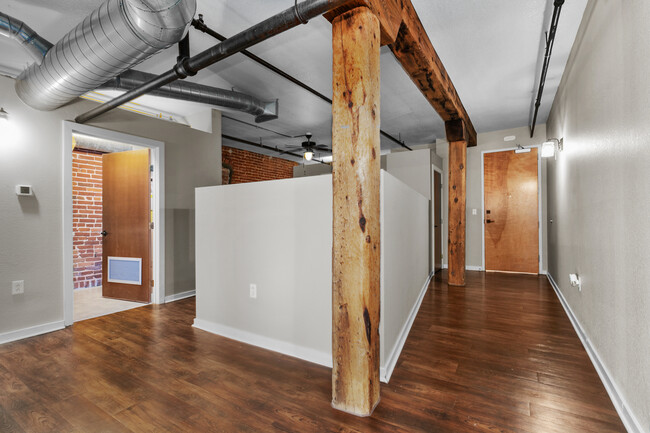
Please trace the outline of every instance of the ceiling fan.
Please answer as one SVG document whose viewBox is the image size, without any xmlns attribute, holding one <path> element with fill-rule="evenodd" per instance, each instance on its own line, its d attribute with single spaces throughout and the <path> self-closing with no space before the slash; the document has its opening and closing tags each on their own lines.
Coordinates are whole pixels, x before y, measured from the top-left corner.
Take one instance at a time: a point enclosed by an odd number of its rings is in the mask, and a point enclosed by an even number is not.
<svg viewBox="0 0 650 433">
<path fill-rule="evenodd" d="M 303 141 L 300 146 L 290 146 L 284 149 L 281 153 L 291 152 L 297 150 L 304 150 L 303 156 L 306 161 L 311 161 L 316 151 L 324 153 L 331 153 L 331 149 L 323 144 L 317 144 L 313 141 L 311 141 L 312 134 L 308 131 L 305 135 L 308 141 Z"/>
</svg>

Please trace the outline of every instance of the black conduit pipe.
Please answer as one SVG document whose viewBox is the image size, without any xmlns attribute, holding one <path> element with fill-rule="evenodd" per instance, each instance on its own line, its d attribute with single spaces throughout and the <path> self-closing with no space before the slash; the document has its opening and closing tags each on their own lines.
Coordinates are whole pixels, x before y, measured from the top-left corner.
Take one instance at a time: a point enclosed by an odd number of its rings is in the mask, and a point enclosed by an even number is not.
<svg viewBox="0 0 650 433">
<path fill-rule="evenodd" d="M 554 0 L 554 9 L 551 21 L 550 29 L 546 38 L 546 45 L 543 65 L 539 86 L 534 104 L 534 112 L 531 125 L 530 137 L 533 138 L 537 118 L 546 79 L 551 56 L 556 34 L 557 27 L 562 6 L 565 0 Z"/>
<path fill-rule="evenodd" d="M 319 16 L 345 4 L 349 0 L 306 0 L 249 28 L 194 56 L 183 60 L 172 69 L 160 75 L 141 86 L 111 100 L 79 116 L 74 120 L 78 123 L 84 123 L 118 107 L 153 90 L 157 89 L 178 79 L 184 79 L 213 64 L 243 50 L 283 32 L 297 26 L 307 20 Z"/>
<path fill-rule="evenodd" d="M 332 100 L 308 85 L 256 55 L 247 50 L 242 50 L 240 53 L 268 69 L 311 93 L 326 102 L 332 105 Z M 202 14 L 199 14 L 199 20 L 194 19 L 191 24 L 194 28 L 209 35 L 222 42 L 226 40 L 227 38 L 209 27 L 204 23 Z M 403 142 L 382 130 L 380 134 L 387 138 L 405 148 L 411 151 L 412 149 Z"/>
<path fill-rule="evenodd" d="M 256 143 L 251 141 L 228 135 L 222 133 L 222 138 L 225 139 L 256 147 L 277 152 L 281 150 L 276 147 L 267 146 L 260 143 Z M 302 159 L 304 156 L 293 152 L 283 152 L 284 154 L 288 154 Z M 316 157 L 311 160 L 318 162 L 322 164 L 329 165 Z"/>
</svg>

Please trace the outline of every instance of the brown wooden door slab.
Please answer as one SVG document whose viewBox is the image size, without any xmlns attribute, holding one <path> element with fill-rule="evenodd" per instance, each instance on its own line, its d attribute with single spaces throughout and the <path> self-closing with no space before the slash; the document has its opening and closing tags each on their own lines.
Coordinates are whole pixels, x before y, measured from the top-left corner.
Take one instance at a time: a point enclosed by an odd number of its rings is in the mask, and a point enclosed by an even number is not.
<svg viewBox="0 0 650 433">
<path fill-rule="evenodd" d="M 484 193 L 485 255 L 487 271 L 521 272 L 537 274 L 539 269 L 538 173 L 538 150 L 534 147 L 530 152 L 517 154 L 513 151 L 484 153 Z"/>
<path fill-rule="evenodd" d="M 104 297 L 150 303 L 151 287 L 151 265 L 150 252 L 151 248 L 150 211 L 150 158 L 149 149 L 103 154 L 103 252 L 102 291 Z"/>
<path fill-rule="evenodd" d="M 437 272 L 442 269 L 442 206 L 441 202 L 442 194 L 442 178 L 439 172 L 434 171 L 434 192 L 433 196 L 434 204 L 434 243 L 435 241 L 434 250 L 434 271 Z"/>
</svg>

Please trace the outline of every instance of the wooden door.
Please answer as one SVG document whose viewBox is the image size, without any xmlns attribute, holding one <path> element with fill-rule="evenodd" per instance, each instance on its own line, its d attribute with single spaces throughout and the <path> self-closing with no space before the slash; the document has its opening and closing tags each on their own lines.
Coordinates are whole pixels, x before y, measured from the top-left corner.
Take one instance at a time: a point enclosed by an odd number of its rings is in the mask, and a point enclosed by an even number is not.
<svg viewBox="0 0 650 433">
<path fill-rule="evenodd" d="M 485 255 L 487 271 L 496 271 L 530 273 L 537 274 L 539 270 L 538 169 L 538 151 L 534 147 L 530 152 L 517 154 L 513 151 L 504 151 L 484 154 L 484 193 Z"/>
<path fill-rule="evenodd" d="M 151 276 L 150 183 L 150 158 L 149 149 L 103 154 L 103 228 L 102 291 L 104 297 L 150 303 L 151 287 Z"/>
<path fill-rule="evenodd" d="M 434 170 L 434 192 L 433 196 L 434 204 L 434 243 L 435 241 L 434 250 L 434 271 L 437 272 L 442 269 L 442 201 L 441 203 L 442 195 L 442 178 L 440 173 Z"/>
</svg>

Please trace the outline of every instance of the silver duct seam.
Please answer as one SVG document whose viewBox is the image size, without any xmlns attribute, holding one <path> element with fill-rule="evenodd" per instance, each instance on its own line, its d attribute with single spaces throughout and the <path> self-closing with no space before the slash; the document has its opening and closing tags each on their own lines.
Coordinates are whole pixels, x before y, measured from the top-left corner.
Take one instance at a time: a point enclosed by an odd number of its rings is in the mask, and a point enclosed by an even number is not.
<svg viewBox="0 0 650 433">
<path fill-rule="evenodd" d="M 50 42 L 40 36 L 22 21 L 0 12 L 0 35 L 8 37 L 22 45 L 23 47 L 38 64 L 42 63 L 43 58 L 52 46 Z"/>
<path fill-rule="evenodd" d="M 36 109 L 49 110 L 55 109 L 94 89 L 146 59 L 181 40 L 186 33 L 196 9 L 196 0 L 107 0 L 49 50 L 40 65 L 33 64 L 16 79 L 16 93 L 27 104 Z"/>
<path fill-rule="evenodd" d="M 263 101 L 253 96 L 237 92 L 189 82 L 183 81 L 177 81 L 147 93 L 151 95 L 224 107 L 251 114 L 256 116 L 255 121 L 258 123 L 278 118 L 278 101 Z M 129 70 L 101 85 L 98 89 L 127 90 L 137 88 L 156 77 L 154 74 L 133 70 Z"/>
</svg>

